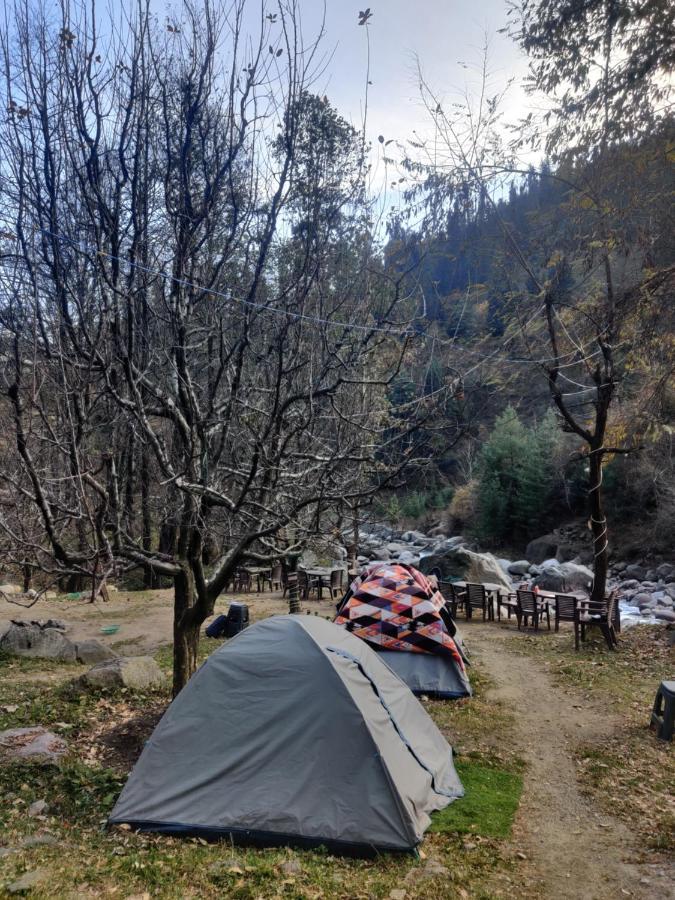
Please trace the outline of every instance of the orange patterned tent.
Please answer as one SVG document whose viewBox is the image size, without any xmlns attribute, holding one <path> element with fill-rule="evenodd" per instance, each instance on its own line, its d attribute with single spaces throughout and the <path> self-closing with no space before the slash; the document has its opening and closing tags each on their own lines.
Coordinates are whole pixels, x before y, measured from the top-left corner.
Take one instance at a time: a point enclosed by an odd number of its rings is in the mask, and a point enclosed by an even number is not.
<svg viewBox="0 0 675 900">
<path fill-rule="evenodd" d="M 446 610 L 444 597 L 431 583 L 427 577 L 413 567 L 397 563 L 377 563 L 368 569 L 352 583 L 348 592 L 339 605 L 336 622 L 378 649 L 404 651 L 425 654 L 438 654 L 451 657 L 458 668 L 464 674 L 464 661 L 455 641 L 449 632 L 452 622 Z"/>
</svg>

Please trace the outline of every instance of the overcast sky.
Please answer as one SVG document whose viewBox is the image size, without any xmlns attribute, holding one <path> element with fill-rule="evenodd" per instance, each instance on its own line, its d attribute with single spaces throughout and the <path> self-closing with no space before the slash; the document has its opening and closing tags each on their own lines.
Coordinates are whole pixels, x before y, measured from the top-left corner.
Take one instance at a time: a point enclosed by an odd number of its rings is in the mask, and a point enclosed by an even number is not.
<svg viewBox="0 0 675 900">
<path fill-rule="evenodd" d="M 370 74 L 368 128 L 371 137 L 380 134 L 401 139 L 408 137 L 412 129 L 427 121 L 420 105 L 415 78 L 415 55 L 419 56 L 428 79 L 446 97 L 463 90 L 467 81 L 477 81 L 475 74 L 460 64 L 478 64 L 486 34 L 490 45 L 489 59 L 493 85 L 496 90 L 514 75 L 519 81 L 525 73 L 526 64 L 522 53 L 508 37 L 497 33 L 506 23 L 507 5 L 505 0 L 375 0 L 368 26 L 370 41 Z M 317 87 L 324 92 L 345 116 L 360 124 L 367 71 L 367 28 L 358 26 L 358 12 L 366 4 L 347 0 L 327 0 L 325 49 L 336 51 Z M 319 27 L 323 10 L 322 0 L 300 0 L 305 37 L 310 38 Z M 509 93 L 508 110 L 521 109 L 525 99 L 521 90 L 515 85 Z"/>
<path fill-rule="evenodd" d="M 507 24 L 507 0 L 374 0 L 367 28 L 358 25 L 358 12 L 367 6 L 362 0 L 325 0 L 324 68 L 313 86 L 314 93 L 326 94 L 340 113 L 358 128 L 362 125 L 368 66 L 368 37 L 370 42 L 370 60 L 367 121 L 367 137 L 374 144 L 372 186 L 377 193 L 396 174 L 390 169 L 387 175 L 377 160 L 381 154 L 377 139 L 378 135 L 404 143 L 409 139 L 431 133 L 430 119 L 420 100 L 416 74 L 416 58 L 420 59 L 426 80 L 445 104 L 467 93 L 476 95 L 480 87 L 479 67 L 483 57 L 483 47 L 487 39 L 490 77 L 488 94 L 500 93 L 510 78 L 515 79 L 502 104 L 503 117 L 512 121 L 524 115 L 531 104 L 520 85 L 528 67 L 526 59 L 515 43 L 506 35 L 497 32 Z M 323 0 L 298 0 L 305 44 L 309 45 L 320 30 L 324 11 Z M 399 191 L 395 190 L 382 200 L 387 204 L 392 202 Z M 386 152 L 395 158 L 402 156 L 393 146 Z M 252 0 L 251 12 L 260 7 Z"/>
</svg>

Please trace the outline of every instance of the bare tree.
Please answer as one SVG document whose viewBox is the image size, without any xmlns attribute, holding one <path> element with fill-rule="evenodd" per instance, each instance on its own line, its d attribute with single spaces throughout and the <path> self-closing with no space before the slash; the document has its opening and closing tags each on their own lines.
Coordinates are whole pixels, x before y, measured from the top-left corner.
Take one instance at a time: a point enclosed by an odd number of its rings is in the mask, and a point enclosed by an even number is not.
<svg viewBox="0 0 675 900">
<path fill-rule="evenodd" d="M 356 178 L 346 170 L 342 186 L 310 184 L 315 203 L 299 202 L 298 182 L 308 183 L 302 144 L 303 101 L 319 63 L 318 40 L 304 45 L 293 1 L 262 9 L 256 34 L 244 32 L 245 0 L 182 4 L 180 18 L 158 25 L 142 2 L 128 18 L 98 20 L 90 5 L 64 0 L 55 15 L 26 3 L 15 6 L 13 24 L 0 34 L 7 116 L 1 128 L 3 294 L 0 318 L 5 390 L 14 425 L 17 455 L 1 476 L 6 490 L 38 510 L 42 534 L 35 558 L 48 556 L 53 569 L 100 581 L 133 565 L 171 579 L 174 586 L 174 692 L 180 690 L 195 667 L 199 630 L 240 561 L 294 554 L 327 506 L 369 495 L 392 475 L 377 454 L 386 392 L 413 335 L 407 324 L 415 308 L 400 279 L 385 278 L 370 234 L 367 202 Z"/>
</svg>

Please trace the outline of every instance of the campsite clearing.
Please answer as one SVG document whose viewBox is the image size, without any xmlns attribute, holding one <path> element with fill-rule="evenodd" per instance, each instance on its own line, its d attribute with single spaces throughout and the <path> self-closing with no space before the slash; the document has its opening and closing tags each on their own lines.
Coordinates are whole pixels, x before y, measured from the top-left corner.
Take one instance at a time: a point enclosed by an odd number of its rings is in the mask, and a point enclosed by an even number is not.
<svg viewBox="0 0 675 900">
<path fill-rule="evenodd" d="M 667 658 L 663 633 L 650 629 L 633 630 L 621 636 L 621 653 L 609 654 L 598 641 L 576 656 L 569 652 L 570 633 L 525 635 L 506 625 L 461 624 L 472 661 L 471 678 L 475 696 L 469 700 L 424 702 L 427 709 L 458 752 L 457 768 L 473 796 L 446 809 L 422 842 L 423 859 L 383 856 L 375 860 L 348 860 L 317 851 L 259 850 L 103 829 L 103 825 L 132 764 L 167 703 L 169 689 L 141 695 L 123 691 L 104 694 L 76 694 L 66 686 L 75 673 L 73 665 L 4 658 L 0 661 L 0 729 L 41 723 L 68 740 L 73 759 L 57 767 L 4 766 L 0 775 L 2 846 L 0 850 L 0 887 L 11 885 L 25 873 L 43 869 L 49 874 L 32 889 L 31 897 L 185 897 L 384 898 L 402 896 L 409 898 L 570 898 L 669 898 L 670 884 L 665 851 L 672 836 L 673 748 L 658 744 L 646 727 L 653 689 Z M 31 616 L 66 618 L 78 636 L 97 636 L 102 622 L 119 622 L 120 633 L 104 640 L 128 652 L 154 652 L 161 666 L 169 668 L 170 593 L 161 591 L 139 597 L 122 593 L 98 608 L 70 601 L 50 601 L 31 610 Z M 247 596 L 254 620 L 285 610 L 286 603 L 277 597 Z M 38 800 L 46 800 L 48 809 L 31 817 L 27 809 Z M 201 655 L 207 656 L 220 642 L 201 640 Z M 330 615 L 331 605 L 311 603 L 311 610 Z M 0 617 L 18 616 L 16 606 L 2 608 Z M 512 813 L 517 806 L 513 834 L 507 837 Z M 629 749 L 622 760 L 617 748 L 626 745 Z M 615 686 L 620 700 L 609 701 Z"/>
</svg>

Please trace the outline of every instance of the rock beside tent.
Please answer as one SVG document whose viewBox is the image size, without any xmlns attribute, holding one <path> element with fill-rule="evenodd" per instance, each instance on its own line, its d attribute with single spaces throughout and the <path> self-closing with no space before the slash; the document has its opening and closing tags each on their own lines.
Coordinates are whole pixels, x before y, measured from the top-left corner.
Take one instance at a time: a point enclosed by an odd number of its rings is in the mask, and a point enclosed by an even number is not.
<svg viewBox="0 0 675 900">
<path fill-rule="evenodd" d="M 139 656 L 137 657 L 119 657 L 101 662 L 95 665 L 86 673 L 75 680 L 75 686 L 81 689 L 106 689 L 125 688 L 141 691 L 154 689 L 162 686 L 165 681 L 165 676 L 155 660 L 149 656 Z"/>
<path fill-rule="evenodd" d="M 0 650 L 11 655 L 47 659 L 61 662 L 90 664 L 116 658 L 116 654 L 109 647 L 94 639 L 73 642 L 66 636 L 67 624 L 60 620 L 51 619 L 47 620 L 11 620 L 0 632 Z"/>
<path fill-rule="evenodd" d="M 67 751 L 67 744 L 63 739 L 40 726 L 27 727 L 10 729 L 0 732 L 0 760 L 12 760 L 31 761 L 45 763 L 56 763 Z"/>
</svg>

